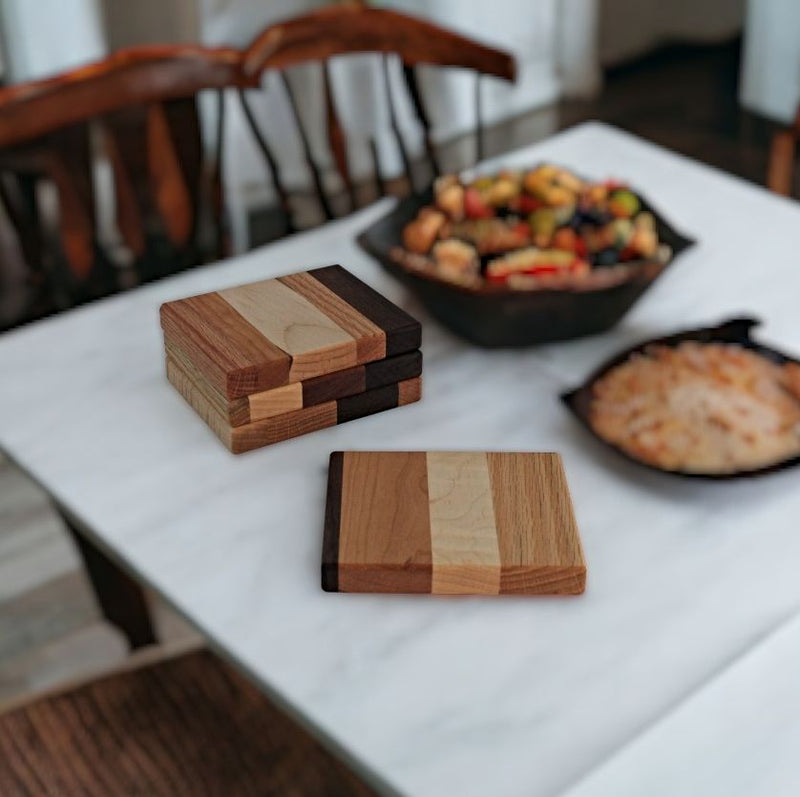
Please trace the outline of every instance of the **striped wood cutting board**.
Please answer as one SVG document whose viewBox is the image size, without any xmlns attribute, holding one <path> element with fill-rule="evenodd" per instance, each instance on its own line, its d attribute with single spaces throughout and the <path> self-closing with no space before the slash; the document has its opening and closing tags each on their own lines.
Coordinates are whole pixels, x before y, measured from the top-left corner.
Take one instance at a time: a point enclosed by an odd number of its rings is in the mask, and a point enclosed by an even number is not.
<svg viewBox="0 0 800 797">
<path fill-rule="evenodd" d="M 322 586 L 326 591 L 458 594 L 579 594 L 585 589 L 586 567 L 560 454 L 548 453 L 418 452 L 335 452 L 331 455 L 323 549 Z"/>
</svg>

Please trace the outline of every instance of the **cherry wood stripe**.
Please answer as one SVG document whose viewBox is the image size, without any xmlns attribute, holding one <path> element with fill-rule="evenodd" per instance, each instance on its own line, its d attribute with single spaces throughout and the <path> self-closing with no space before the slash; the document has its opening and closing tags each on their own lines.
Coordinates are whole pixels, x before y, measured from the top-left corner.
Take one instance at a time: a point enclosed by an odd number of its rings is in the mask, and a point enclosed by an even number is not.
<svg viewBox="0 0 800 797">
<path fill-rule="evenodd" d="M 288 382 L 292 363 L 291 357 L 252 326 L 242 323 L 242 316 L 218 294 L 211 293 L 161 305 L 161 323 L 164 330 L 204 373 L 211 384 L 229 398 L 235 398 Z"/>
<path fill-rule="evenodd" d="M 316 307 L 342 329 L 356 340 L 357 360 L 358 364 L 386 358 L 386 336 L 381 328 L 356 310 L 335 293 L 307 272 L 300 273 L 279 277 L 279 281 L 303 297 Z"/>
<path fill-rule="evenodd" d="M 398 406 L 404 406 L 419 401 L 422 396 L 422 377 L 405 380 L 398 383 Z"/>
<path fill-rule="evenodd" d="M 585 580 L 585 566 L 580 540 L 561 459 L 558 454 L 540 454 L 535 459 L 526 454 L 488 453 L 488 464 L 491 481 L 500 554 L 503 565 L 500 588 L 503 593 L 536 591 L 546 585 L 550 592 L 572 593 L 582 591 Z"/>
<path fill-rule="evenodd" d="M 373 289 L 338 265 L 334 265 L 309 271 L 312 276 L 340 297 L 364 316 L 384 330 L 386 337 L 386 357 L 392 356 L 421 348 L 421 324 Z"/>
<path fill-rule="evenodd" d="M 427 457 L 429 507 L 432 547 L 432 591 L 437 594 L 498 594 L 500 590 L 500 572 L 501 564 L 488 464 L 486 454 L 482 452 L 428 452 Z"/>
<path fill-rule="evenodd" d="M 202 387 L 203 394 L 219 413 L 226 417 L 231 425 L 235 426 L 250 422 L 250 412 L 249 396 L 230 400 L 220 391 L 211 385 L 190 359 L 173 340 L 165 333 L 165 352 L 167 357 L 176 361 L 179 365 L 195 383 Z M 263 394 L 257 393 L 251 395 L 256 396 Z"/>
<path fill-rule="evenodd" d="M 339 537 L 340 533 L 343 468 L 343 452 L 332 452 L 329 459 L 328 480 L 323 539 L 322 572 L 322 587 L 324 591 L 334 592 L 338 590 Z"/>
<path fill-rule="evenodd" d="M 392 592 L 395 583 L 401 584 L 404 592 L 429 593 L 431 589 L 431 555 L 426 456 L 420 452 L 408 452 L 389 458 L 376 454 L 345 458 L 343 466 L 341 524 L 349 533 L 339 540 L 338 587 L 342 592 L 355 588 L 361 591 Z M 405 563 L 392 568 L 373 568 L 382 559 Z M 347 500 L 347 495 L 361 494 L 366 500 L 356 502 Z M 397 519 L 403 516 L 403 528 L 397 527 Z M 382 489 L 387 484 L 393 484 L 394 490 Z"/>
</svg>

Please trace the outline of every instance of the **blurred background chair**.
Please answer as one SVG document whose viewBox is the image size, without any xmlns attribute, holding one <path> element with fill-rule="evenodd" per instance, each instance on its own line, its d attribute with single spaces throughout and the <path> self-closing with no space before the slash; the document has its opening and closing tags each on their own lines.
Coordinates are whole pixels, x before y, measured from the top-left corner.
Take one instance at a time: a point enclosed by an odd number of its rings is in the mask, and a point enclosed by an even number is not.
<svg viewBox="0 0 800 797">
<path fill-rule="evenodd" d="M 335 57 L 363 53 L 379 53 L 380 79 L 388 111 L 388 122 L 403 167 L 403 179 L 388 186 L 374 137 L 367 140 L 372 160 L 374 185 L 378 196 L 421 188 L 441 172 L 431 133 L 431 122 L 417 72 L 420 65 L 469 69 L 475 74 L 475 161 L 483 157 L 483 118 L 481 98 L 481 80 L 486 75 L 512 82 L 515 77 L 515 61 L 508 53 L 479 43 L 423 20 L 393 11 L 352 3 L 332 6 L 270 26 L 262 32 L 244 52 L 243 70 L 246 81 L 261 80 L 266 73 L 277 72 L 299 135 L 304 159 L 312 179 L 321 212 L 327 221 L 337 216 L 320 167 L 314 157 L 306 124 L 300 113 L 298 100 L 287 71 L 301 64 L 319 63 L 324 89 L 326 135 L 344 197 L 343 207 L 352 211 L 360 205 L 348 155 L 348 144 L 335 96 L 330 63 Z M 273 154 L 253 111 L 254 100 L 243 87 L 239 93 L 245 116 L 263 154 L 286 217 L 287 229 L 295 229 L 294 216 L 288 192 L 282 180 L 280 166 Z M 401 70 L 400 88 L 407 93 L 403 100 L 412 109 L 421 132 L 428 169 L 423 178 L 419 178 L 398 120 L 397 82 L 393 85 L 390 73 L 398 64 Z M 269 102 L 269 93 L 278 87 L 274 85 L 264 91 Z"/>
<path fill-rule="evenodd" d="M 237 797 L 372 797 L 375 793 L 247 680 L 206 650 L 166 656 L 162 650 L 138 654 L 116 672 L 29 700 L 0 714 L 0 793 L 5 797 L 77 797 L 90 794 L 119 795 Z"/>
<path fill-rule="evenodd" d="M 389 112 L 388 123 L 403 165 L 403 179 L 387 185 L 374 138 L 369 140 L 377 196 L 401 192 L 426 184 L 440 171 L 429 118 L 417 73 L 419 64 L 465 68 L 475 72 L 476 159 L 483 157 L 482 75 L 513 81 L 515 70 L 513 57 L 424 21 L 397 12 L 347 4 L 316 11 L 266 28 L 244 52 L 233 49 L 162 45 L 126 49 L 96 63 L 54 77 L 0 89 L 0 204 L 5 214 L 4 250 L 11 253 L 2 275 L 4 282 L 0 312 L 1 329 L 226 255 L 229 248 L 225 222 L 222 167 L 225 132 L 225 89 L 234 89 L 284 215 L 286 233 L 296 230 L 295 211 L 278 162 L 261 128 L 248 89 L 261 88 L 269 114 L 271 90 L 260 86 L 264 73 L 277 73 L 289 104 L 321 213 L 311 223 L 333 219 L 336 213 L 319 164 L 314 156 L 287 70 L 308 63 L 318 64 L 323 78 L 327 141 L 344 195 L 338 206 L 351 211 L 360 205 L 348 157 L 348 145 L 333 90 L 330 62 L 334 56 L 379 52 L 381 84 Z M 427 173 L 420 181 L 398 121 L 397 83 L 393 89 L 390 71 L 399 65 L 400 86 L 420 128 L 427 162 Z M 201 120 L 199 95 L 213 91 L 217 100 Z"/>
<path fill-rule="evenodd" d="M 240 55 L 237 50 L 165 45 L 122 51 L 104 60 L 53 78 L 0 89 L 0 204 L 6 215 L 6 242 L 11 244 L 25 267 L 16 269 L 17 291 L 4 287 L 5 306 L 0 329 L 225 255 L 226 248 L 219 158 L 224 136 L 223 102 L 217 102 L 216 141 L 205 144 L 196 101 L 200 92 L 213 89 L 219 98 L 224 87 L 241 85 Z"/>
</svg>

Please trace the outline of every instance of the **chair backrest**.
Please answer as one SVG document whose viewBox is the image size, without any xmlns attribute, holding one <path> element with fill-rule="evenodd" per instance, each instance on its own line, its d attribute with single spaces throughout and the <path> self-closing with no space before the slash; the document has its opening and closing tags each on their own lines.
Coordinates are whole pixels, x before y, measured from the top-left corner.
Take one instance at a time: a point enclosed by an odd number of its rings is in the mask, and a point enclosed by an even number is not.
<svg viewBox="0 0 800 797">
<path fill-rule="evenodd" d="M 19 247 L 36 279 L 46 284 L 64 306 L 117 289 L 123 262 L 136 281 L 150 279 L 218 255 L 223 246 L 220 158 L 222 139 L 223 88 L 245 86 L 240 51 L 186 46 L 160 46 L 123 50 L 104 60 L 53 78 L 0 89 L 0 200 L 17 235 Z M 198 93 L 209 88 L 218 94 L 216 140 L 211 159 L 205 157 L 197 104 Z M 98 204 L 109 204 L 97 187 L 106 184 L 113 199 L 116 244 L 103 239 Z M 48 227 L 42 205 L 48 195 L 42 184 L 52 185 L 57 201 L 55 234 Z M 207 218 L 211 234 L 201 235 L 201 218 Z"/>
<path fill-rule="evenodd" d="M 324 189 L 319 167 L 312 156 L 308 135 L 298 111 L 295 96 L 283 70 L 302 63 L 319 62 L 323 70 L 328 140 L 337 170 L 350 196 L 351 207 L 355 206 L 353 183 L 348 162 L 347 145 L 333 97 L 328 60 L 335 56 L 360 53 L 381 53 L 384 88 L 386 94 L 391 132 L 396 142 L 408 183 L 414 187 L 411 158 L 398 124 L 397 104 L 390 87 L 388 57 L 398 57 L 402 64 L 404 80 L 411 106 L 422 129 L 426 155 L 434 175 L 439 174 L 439 164 L 431 136 L 431 125 L 417 74 L 418 65 L 467 68 L 476 72 L 475 93 L 477 128 L 476 160 L 483 156 L 482 111 L 480 99 L 481 76 L 486 75 L 510 81 L 515 79 L 515 61 L 508 53 L 481 44 L 428 22 L 390 10 L 368 7 L 359 3 L 332 6 L 271 26 L 261 33 L 245 51 L 242 64 L 244 78 L 248 81 L 258 80 L 265 71 L 278 70 L 289 98 L 295 122 L 299 131 L 304 154 L 325 216 L 329 219 L 335 215 Z M 272 178 L 289 220 L 291 212 L 277 163 L 256 122 L 244 89 L 239 93 L 246 117 L 270 168 Z M 381 194 L 386 192 L 374 140 L 370 140 L 375 175 Z"/>
</svg>

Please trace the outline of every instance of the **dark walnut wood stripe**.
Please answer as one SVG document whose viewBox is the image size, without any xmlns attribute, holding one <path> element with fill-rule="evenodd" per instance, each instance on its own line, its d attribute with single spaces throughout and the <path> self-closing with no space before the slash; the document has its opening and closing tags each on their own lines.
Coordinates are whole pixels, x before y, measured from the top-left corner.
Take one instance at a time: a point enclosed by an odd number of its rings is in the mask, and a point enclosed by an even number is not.
<svg viewBox="0 0 800 797">
<path fill-rule="evenodd" d="M 421 342 L 421 324 L 373 289 L 338 265 L 310 270 L 308 273 L 343 299 L 360 313 L 384 330 L 386 337 L 386 357 L 392 356 L 420 348 Z"/>
<path fill-rule="evenodd" d="M 161 308 L 161 323 L 165 332 L 203 373 L 211 384 L 229 398 L 237 398 L 262 389 L 288 382 L 292 360 L 290 356 L 271 342 L 243 320 L 240 314 L 214 292 L 164 304 Z"/>
<path fill-rule="evenodd" d="M 416 351 L 368 364 L 365 368 L 365 389 L 371 389 L 392 383 L 407 380 L 421 375 L 423 363 L 422 351 Z"/>
<path fill-rule="evenodd" d="M 331 592 L 338 591 L 339 534 L 340 530 L 343 469 L 343 452 L 332 452 L 330 456 L 323 540 L 322 573 L 322 589 Z"/>
<path fill-rule="evenodd" d="M 397 383 L 361 393 L 356 395 L 341 399 L 337 401 L 337 423 L 343 423 L 372 414 L 397 407 L 399 403 L 399 391 Z"/>
<path fill-rule="evenodd" d="M 337 399 L 363 392 L 367 389 L 366 380 L 366 366 L 358 366 L 358 367 L 304 381 L 302 385 L 302 400 L 304 406 L 311 406 L 323 402 Z"/>
<path fill-rule="evenodd" d="M 197 652 L 102 678 L 65 692 L 44 697 L 0 716 L 0 793 L 4 797 L 96 797 L 116 795 L 146 795 L 150 797 L 177 797 L 183 795 L 322 797 L 345 794 L 351 797 L 374 797 L 375 793 L 248 681 L 209 652 Z"/>
</svg>

